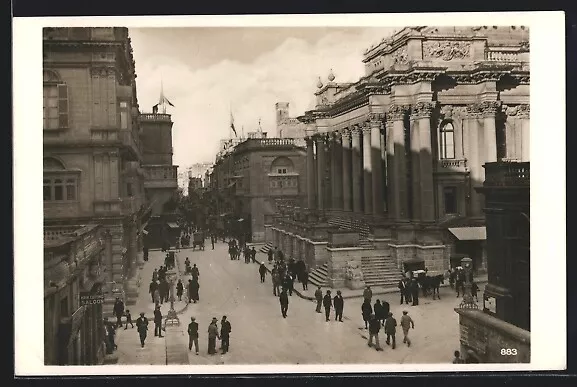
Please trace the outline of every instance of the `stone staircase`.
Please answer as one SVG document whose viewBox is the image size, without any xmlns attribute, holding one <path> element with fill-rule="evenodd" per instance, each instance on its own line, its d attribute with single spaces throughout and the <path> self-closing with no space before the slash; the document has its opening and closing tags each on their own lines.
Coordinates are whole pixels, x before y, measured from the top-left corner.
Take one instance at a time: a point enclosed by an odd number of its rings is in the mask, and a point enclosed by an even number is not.
<svg viewBox="0 0 577 387">
<path fill-rule="evenodd" d="M 367 248 L 374 248 L 374 246 L 368 239 L 370 228 L 364 221 L 353 218 L 349 218 L 336 216 L 328 220 L 328 223 L 333 226 L 336 226 L 342 229 L 349 230 L 353 230 L 359 232 L 359 246 Z"/>
<path fill-rule="evenodd" d="M 309 283 L 315 286 L 317 286 L 326 287 L 328 283 L 328 264 L 326 263 L 321 266 L 316 268 L 312 271 L 309 274 Z"/>
<path fill-rule="evenodd" d="M 263 253 L 267 254 L 269 250 L 273 249 L 273 247 L 272 242 L 268 242 L 260 248 L 259 251 Z"/>
<path fill-rule="evenodd" d="M 366 285 L 373 287 L 393 288 L 397 286 L 402 274 L 400 270 L 398 269 L 396 264 L 390 256 L 378 256 L 374 257 L 361 257 L 361 267 Z"/>
</svg>

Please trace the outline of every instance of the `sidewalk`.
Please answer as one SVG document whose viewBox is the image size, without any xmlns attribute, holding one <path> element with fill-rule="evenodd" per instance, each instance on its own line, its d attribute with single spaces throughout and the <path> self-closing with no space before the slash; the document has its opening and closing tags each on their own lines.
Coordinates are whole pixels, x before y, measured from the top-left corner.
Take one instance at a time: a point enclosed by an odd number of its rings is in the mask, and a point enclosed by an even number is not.
<svg viewBox="0 0 577 387">
<path fill-rule="evenodd" d="M 317 288 L 309 283 L 308 290 L 302 290 L 302 286 L 299 282 L 295 281 L 295 287 L 293 290 L 298 296 L 304 299 L 313 301 L 315 300 L 314 293 Z M 357 289 L 355 290 L 346 288 L 334 289 L 327 287 L 323 287 L 323 290 L 331 290 L 331 294 L 336 294 L 336 290 L 340 290 L 343 297 L 343 299 L 362 298 L 364 289 Z M 268 262 L 268 258 L 267 254 L 257 251 L 256 260 L 259 265 L 263 261 L 269 273 L 270 273 L 274 265 Z M 398 288 L 388 288 L 372 287 L 373 296 L 400 292 Z M 484 274 L 474 278 L 478 284 L 482 284 L 488 282 L 487 274 Z M 450 286 L 447 280 L 446 282 L 440 286 L 442 287 L 446 287 Z"/>
</svg>

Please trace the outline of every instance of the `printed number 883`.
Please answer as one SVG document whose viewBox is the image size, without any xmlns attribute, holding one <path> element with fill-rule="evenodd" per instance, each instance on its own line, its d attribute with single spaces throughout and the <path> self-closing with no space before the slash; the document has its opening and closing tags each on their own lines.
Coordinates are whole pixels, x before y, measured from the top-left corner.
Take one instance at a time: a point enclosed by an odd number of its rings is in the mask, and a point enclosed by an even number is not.
<svg viewBox="0 0 577 387">
<path fill-rule="evenodd" d="M 517 354 L 517 349 L 513 349 L 507 348 L 508 349 L 502 348 L 500 352 L 501 355 L 506 356 L 516 356 Z"/>
</svg>

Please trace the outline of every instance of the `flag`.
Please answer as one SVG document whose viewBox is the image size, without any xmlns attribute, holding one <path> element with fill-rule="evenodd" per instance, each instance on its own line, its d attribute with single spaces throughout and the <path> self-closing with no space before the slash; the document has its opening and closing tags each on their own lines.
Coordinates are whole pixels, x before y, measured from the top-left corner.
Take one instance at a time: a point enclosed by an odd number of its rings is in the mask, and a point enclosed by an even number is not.
<svg viewBox="0 0 577 387">
<path fill-rule="evenodd" d="M 238 137 L 234 124 L 234 118 L 232 114 L 232 110 L 230 114 L 231 122 L 231 128 L 233 131 L 235 135 L 235 137 Z"/>
</svg>

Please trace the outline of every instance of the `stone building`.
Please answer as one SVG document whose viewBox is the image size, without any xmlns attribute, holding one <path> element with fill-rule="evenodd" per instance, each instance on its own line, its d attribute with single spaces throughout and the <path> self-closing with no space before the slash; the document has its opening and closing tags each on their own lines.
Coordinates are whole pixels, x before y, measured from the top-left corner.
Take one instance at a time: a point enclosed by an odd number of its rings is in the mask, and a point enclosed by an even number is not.
<svg viewBox="0 0 577 387">
<path fill-rule="evenodd" d="M 287 209 L 269 224 L 268 242 L 286 245 L 290 257 L 307 260 L 310 266 L 323 266 L 325 282 L 335 287 L 345 286 L 347 264 L 362 267 L 367 284 L 393 287 L 402 270 L 427 268 L 431 271 L 441 271 L 458 264 L 463 255 L 471 256 L 476 271 L 486 270 L 486 257 L 483 198 L 474 188 L 482 184 L 485 175 L 483 164 L 499 160 L 529 161 L 529 32 L 526 27 L 422 27 L 406 28 L 367 50 L 364 55 L 366 75 L 354 83 L 337 83 L 332 72 L 324 85 L 319 79 L 316 108 L 298 118 L 307 125 L 307 209 Z"/>
<path fill-rule="evenodd" d="M 214 191 L 218 192 L 221 201 L 219 205 L 219 214 L 231 214 L 233 220 L 240 223 L 234 228 L 238 231 L 242 230 L 249 233 L 248 239 L 255 243 L 264 242 L 265 236 L 265 218 L 271 216 L 277 212 L 279 202 L 295 205 L 302 205 L 305 195 L 305 156 L 304 148 L 296 145 L 293 139 L 268 138 L 264 135 L 253 135 L 249 134 L 249 138 L 219 156 L 213 168 L 210 180 Z"/>
<path fill-rule="evenodd" d="M 530 363 L 530 328 L 531 324 L 530 275 L 530 162 L 492 162 L 485 164 L 485 180 L 483 186 L 476 189 L 485 197 L 485 208 L 487 235 L 488 283 L 485 287 L 482 306 L 465 306 L 456 310 L 459 315 L 460 329 L 461 352 L 481 363 Z M 508 351 L 503 355 L 502 350 Z"/>
<path fill-rule="evenodd" d="M 177 223 L 176 204 L 176 198 L 178 186 L 178 166 L 173 164 L 172 128 L 173 124 L 170 114 L 160 113 L 153 108 L 154 113 L 144 113 L 140 115 L 142 147 L 142 165 L 145 175 L 144 187 L 146 198 L 152 205 L 151 216 L 146 228 L 145 246 L 149 248 L 161 248 L 167 241 L 171 246 L 175 246 L 176 236 L 181 232 Z"/>
<path fill-rule="evenodd" d="M 190 177 L 188 180 L 188 195 L 190 196 L 192 192 L 201 190 L 203 187 L 202 177 Z"/>
<path fill-rule="evenodd" d="M 296 138 L 303 139 L 306 135 L 306 124 L 298 120 L 298 118 L 289 116 L 289 102 L 279 102 L 275 104 L 276 112 L 276 136 L 279 138 Z"/>
<path fill-rule="evenodd" d="M 111 247 L 112 238 L 110 234 L 106 233 L 101 225 L 72 226 L 46 226 L 44 232 L 44 365 L 91 365 L 102 364 L 105 355 L 101 297 L 105 280 L 103 271 L 112 255 L 106 253 Z M 84 304 L 80 297 L 94 301 L 89 304 Z"/>
<path fill-rule="evenodd" d="M 44 172 L 43 189 L 45 226 L 67 229 L 72 226 L 98 223 L 110 232 L 111 244 L 104 267 L 105 278 L 104 291 L 110 296 L 111 288 L 118 286 L 125 288 L 127 305 L 133 303 L 137 294 L 136 276 L 137 266 L 141 262 L 141 231 L 150 211 L 146 204 L 144 193 L 144 174 L 141 167 L 142 155 L 140 143 L 139 112 L 136 92 L 134 60 L 127 28 L 43 28 L 43 114 Z M 106 304 L 107 312 L 112 307 Z"/>
</svg>

